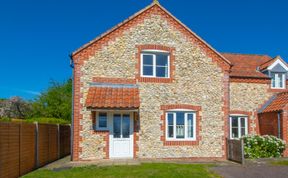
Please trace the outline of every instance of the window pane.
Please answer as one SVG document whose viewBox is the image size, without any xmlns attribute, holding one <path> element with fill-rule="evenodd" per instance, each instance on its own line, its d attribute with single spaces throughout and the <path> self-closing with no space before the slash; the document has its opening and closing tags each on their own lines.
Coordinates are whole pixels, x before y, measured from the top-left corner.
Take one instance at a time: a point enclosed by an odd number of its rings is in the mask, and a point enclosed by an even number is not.
<svg viewBox="0 0 288 178">
<path fill-rule="evenodd" d="M 107 113 L 99 113 L 99 128 L 106 128 L 107 126 Z"/>
<path fill-rule="evenodd" d="M 173 127 L 173 115 L 174 114 L 170 113 L 168 115 L 168 125 L 172 125 Z"/>
<path fill-rule="evenodd" d="M 194 125 L 193 120 L 193 114 L 189 114 L 187 115 L 188 119 L 187 117 L 188 131 L 188 136 L 189 138 L 193 138 L 193 123 Z"/>
<path fill-rule="evenodd" d="M 241 122 L 240 120 L 241 124 L 241 127 L 245 127 L 245 118 L 241 118 Z"/>
<path fill-rule="evenodd" d="M 114 138 L 121 138 L 121 115 L 119 114 L 115 114 L 113 118 L 113 134 Z"/>
<path fill-rule="evenodd" d="M 169 138 L 173 138 L 174 136 L 173 126 L 168 126 L 168 136 Z"/>
<path fill-rule="evenodd" d="M 152 76 L 153 76 L 153 66 L 143 66 L 143 75 Z"/>
<path fill-rule="evenodd" d="M 238 138 L 238 128 L 232 128 L 232 138 Z"/>
<path fill-rule="evenodd" d="M 241 128 L 241 136 L 244 136 L 245 134 L 245 128 Z"/>
<path fill-rule="evenodd" d="M 185 133 L 184 122 L 185 124 L 184 117 L 184 112 L 177 112 L 176 115 L 176 138 L 185 138 Z"/>
<path fill-rule="evenodd" d="M 168 67 L 158 67 L 157 65 L 156 70 L 156 76 L 159 77 L 168 77 Z"/>
<path fill-rule="evenodd" d="M 123 138 L 130 138 L 130 116 L 128 115 L 123 115 L 122 124 L 122 132 Z"/>
<path fill-rule="evenodd" d="M 275 74 L 276 73 L 272 73 L 272 87 L 276 88 L 274 87 L 276 87 Z"/>
<path fill-rule="evenodd" d="M 238 127 L 238 118 L 236 117 L 232 117 L 232 127 Z"/>
<path fill-rule="evenodd" d="M 278 77 L 279 75 L 279 87 L 282 88 L 283 88 L 283 74 L 279 74 Z"/>
<path fill-rule="evenodd" d="M 156 57 L 156 65 L 159 66 L 168 66 L 168 55 L 166 54 L 157 54 Z"/>
<path fill-rule="evenodd" d="M 146 65 L 153 65 L 153 55 L 143 55 L 143 64 Z"/>
</svg>

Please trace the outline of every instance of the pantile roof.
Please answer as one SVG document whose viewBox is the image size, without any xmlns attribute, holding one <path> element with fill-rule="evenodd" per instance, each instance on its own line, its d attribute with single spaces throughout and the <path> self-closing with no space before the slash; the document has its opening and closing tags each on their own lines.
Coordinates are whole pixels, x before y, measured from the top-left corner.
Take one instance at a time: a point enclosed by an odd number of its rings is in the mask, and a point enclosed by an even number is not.
<svg viewBox="0 0 288 178">
<path fill-rule="evenodd" d="M 268 78 L 267 76 L 259 71 L 258 70 L 259 66 L 272 60 L 272 59 L 270 56 L 266 55 L 252 55 L 240 54 L 226 53 L 222 53 L 223 56 L 231 62 L 233 66 L 232 65 L 230 76 L 233 77 L 242 77 L 261 78 Z"/>
<path fill-rule="evenodd" d="M 277 94 L 273 100 L 263 109 L 262 113 L 269 112 L 281 111 L 288 103 L 288 92 L 285 92 Z"/>
<path fill-rule="evenodd" d="M 123 86 L 119 87 L 107 86 L 93 86 L 89 88 L 88 95 L 86 102 L 86 107 L 89 108 L 104 108 L 111 109 L 115 108 L 120 109 L 135 108 L 139 108 L 140 104 L 139 91 L 139 89 L 135 87 L 127 87 Z"/>
</svg>

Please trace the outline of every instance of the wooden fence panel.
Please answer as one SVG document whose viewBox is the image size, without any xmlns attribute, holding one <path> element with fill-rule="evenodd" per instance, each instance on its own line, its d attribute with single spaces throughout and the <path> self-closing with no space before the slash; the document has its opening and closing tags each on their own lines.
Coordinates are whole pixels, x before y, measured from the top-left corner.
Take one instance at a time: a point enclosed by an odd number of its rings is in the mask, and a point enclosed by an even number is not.
<svg viewBox="0 0 288 178">
<path fill-rule="evenodd" d="M 9 128 L 9 123 L 0 123 L 0 177 L 2 178 L 9 177 L 9 172 L 7 171 L 9 168 L 9 154 L 8 156 L 9 150 L 9 132 L 8 134 Z"/>
<path fill-rule="evenodd" d="M 4 167 L 0 169 L 3 169 L 4 173 L 3 177 L 12 177 L 10 178 L 19 177 L 20 175 L 19 170 L 20 164 L 19 160 L 20 156 L 20 133 L 19 135 L 20 129 L 20 125 L 18 124 L 5 123 L 4 125 L 5 129 L 4 127 L 1 134 L 1 143 L 3 143 L 3 147 L 2 148 L 4 152 L 0 151 L 2 152 L 0 160 L 4 162 L 1 164 L 1 168 L 2 166 Z M 6 134 L 4 133 L 2 132 L 6 132 Z M 1 176 L 2 178 L 2 173 Z"/>
<path fill-rule="evenodd" d="M 70 126 L 66 125 L 60 125 L 59 129 L 60 133 L 60 157 L 62 157 L 66 156 L 70 154 L 71 135 L 71 130 Z"/>
<path fill-rule="evenodd" d="M 36 143 L 36 126 L 33 124 L 27 124 L 23 123 L 22 125 L 21 123 L 20 136 L 20 175 L 23 175 L 35 169 L 36 167 L 36 149 L 35 151 Z"/>
<path fill-rule="evenodd" d="M 58 125 L 48 125 L 49 129 L 49 160 L 47 161 L 52 162 L 58 159 Z"/>
<path fill-rule="evenodd" d="M 70 134 L 71 136 L 70 126 L 61 126 L 50 124 L 41 124 L 35 125 L 36 124 L 17 123 L 10 123 L 0 122 L 0 178 L 12 178 L 21 176 L 39 167 L 41 167 L 55 160 L 59 159 L 59 156 L 65 156 L 70 154 Z"/>
<path fill-rule="evenodd" d="M 49 125 L 42 124 L 38 124 L 38 166 L 40 167 L 46 165 L 48 162 L 49 164 Z"/>
</svg>

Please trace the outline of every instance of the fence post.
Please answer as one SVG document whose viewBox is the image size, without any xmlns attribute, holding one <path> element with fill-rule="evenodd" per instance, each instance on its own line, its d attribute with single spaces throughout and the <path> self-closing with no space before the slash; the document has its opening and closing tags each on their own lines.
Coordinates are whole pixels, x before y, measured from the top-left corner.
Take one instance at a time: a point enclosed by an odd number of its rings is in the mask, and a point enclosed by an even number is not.
<svg viewBox="0 0 288 178">
<path fill-rule="evenodd" d="M 38 122 L 34 122 L 35 126 L 35 168 L 38 168 L 39 166 L 39 146 L 38 144 L 39 142 L 38 137 L 39 139 L 39 134 L 38 130 L 39 130 L 38 126 Z"/>
</svg>

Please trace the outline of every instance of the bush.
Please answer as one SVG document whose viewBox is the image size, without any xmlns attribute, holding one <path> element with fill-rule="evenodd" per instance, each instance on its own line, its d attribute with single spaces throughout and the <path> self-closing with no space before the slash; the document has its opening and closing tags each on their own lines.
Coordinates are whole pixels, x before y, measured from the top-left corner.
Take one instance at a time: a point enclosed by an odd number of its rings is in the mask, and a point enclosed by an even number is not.
<svg viewBox="0 0 288 178">
<path fill-rule="evenodd" d="M 31 123 L 36 122 L 41 123 L 56 124 L 70 124 L 70 122 L 66 120 L 62 119 L 52 118 L 30 118 L 32 119 L 28 119 L 24 121 Z"/>
<path fill-rule="evenodd" d="M 267 135 L 263 136 L 259 136 L 257 135 L 253 136 L 249 135 L 243 137 L 244 141 L 244 146 L 245 158 L 264 158 L 281 157 L 282 154 L 285 149 L 285 141 L 282 140 L 274 136 Z"/>
<path fill-rule="evenodd" d="M 0 121 L 3 122 L 10 122 L 11 120 L 11 118 L 5 117 L 1 118 L 0 117 Z"/>
</svg>

